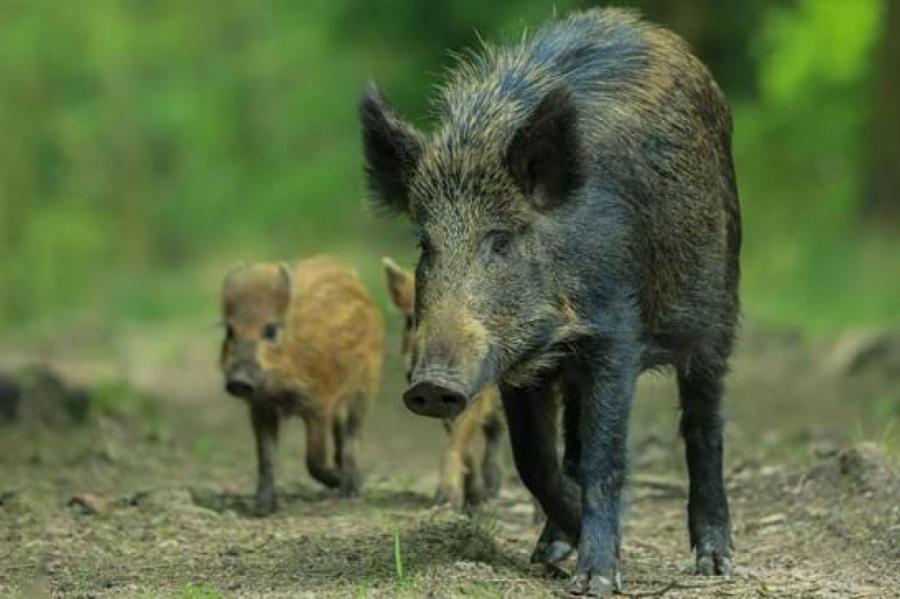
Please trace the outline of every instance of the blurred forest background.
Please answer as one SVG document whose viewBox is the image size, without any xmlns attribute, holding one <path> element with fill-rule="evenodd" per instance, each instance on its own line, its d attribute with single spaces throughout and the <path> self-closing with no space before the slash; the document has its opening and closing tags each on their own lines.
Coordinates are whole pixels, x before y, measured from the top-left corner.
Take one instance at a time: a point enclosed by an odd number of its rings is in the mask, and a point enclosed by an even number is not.
<svg viewBox="0 0 900 599">
<path fill-rule="evenodd" d="M 376 79 L 399 110 L 427 130 L 434 120 L 429 101 L 458 53 L 486 41 L 511 44 L 556 15 L 597 4 L 586 0 L 225 0 L 0 0 L 0 596 L 155 597 L 292 596 L 559 596 L 563 581 L 525 570 L 539 528 L 507 454 L 503 495 L 475 519 L 439 515 L 431 508 L 444 437 L 439 423 L 413 415 L 399 399 L 406 383 L 399 353 L 402 318 L 389 306 L 380 262 L 384 254 L 410 266 L 417 251 L 407 223 L 374 216 L 365 197 L 356 104 L 367 79 Z M 745 323 L 728 382 L 727 472 L 739 555 L 729 589 L 684 578 L 692 569 L 683 529 L 684 474 L 672 377 L 642 377 L 635 403 L 625 561 L 626 588 L 635 595 L 885 597 L 900 589 L 900 490 L 900 239 L 900 0 L 619 0 L 685 37 L 711 69 L 733 106 L 735 159 L 744 218 L 742 297 Z M 383 386 L 362 445 L 367 501 L 343 501 L 310 481 L 302 458 L 304 437 L 284 426 L 277 476 L 283 511 L 269 519 L 249 518 L 256 475 L 251 427 L 239 402 L 225 394 L 216 364 L 221 338 L 219 292 L 223 274 L 238 261 L 295 259 L 313 252 L 332 252 L 356 267 L 385 312 L 387 335 Z"/>
<path fill-rule="evenodd" d="M 314 251 L 337 252 L 357 265 L 383 301 L 378 263 L 385 252 L 410 262 L 414 253 L 403 224 L 374 218 L 364 200 L 356 106 L 365 79 L 376 78 L 399 109 L 427 128 L 430 98 L 455 52 L 487 40 L 513 43 L 525 29 L 592 2 L 533 0 L 499 3 L 470 0 L 272 1 L 97 0 L 61 3 L 50 0 L 6 0 L 0 12 L 0 331 L 26 335 L 84 325 L 112 330 L 124 323 L 196 319 L 211 324 L 217 316 L 216 296 L 220 274 L 233 261 L 295 257 Z M 734 106 L 736 161 L 745 219 L 744 302 L 747 319 L 810 332 L 900 323 L 900 146 L 900 7 L 892 0 L 680 0 L 622 1 L 685 36 L 710 67 Z"/>
</svg>

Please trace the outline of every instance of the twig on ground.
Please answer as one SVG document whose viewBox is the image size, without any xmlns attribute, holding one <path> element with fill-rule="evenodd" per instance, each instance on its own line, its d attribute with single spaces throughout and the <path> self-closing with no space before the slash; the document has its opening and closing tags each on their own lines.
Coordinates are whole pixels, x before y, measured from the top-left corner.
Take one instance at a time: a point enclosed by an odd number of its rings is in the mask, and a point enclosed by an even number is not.
<svg viewBox="0 0 900 599">
<path fill-rule="evenodd" d="M 666 477 L 651 475 L 633 475 L 631 478 L 631 484 L 635 487 L 642 487 L 660 491 L 677 496 L 685 496 L 687 495 L 685 486 L 683 482 L 677 479 Z"/>
<path fill-rule="evenodd" d="M 682 584 L 676 580 L 672 580 L 662 587 L 655 590 L 632 593 L 626 592 L 620 592 L 619 594 L 626 597 L 636 598 L 651 597 L 660 597 L 673 590 L 680 590 L 703 589 L 733 584 L 733 579 L 724 579 L 714 582 L 702 584 Z"/>
</svg>

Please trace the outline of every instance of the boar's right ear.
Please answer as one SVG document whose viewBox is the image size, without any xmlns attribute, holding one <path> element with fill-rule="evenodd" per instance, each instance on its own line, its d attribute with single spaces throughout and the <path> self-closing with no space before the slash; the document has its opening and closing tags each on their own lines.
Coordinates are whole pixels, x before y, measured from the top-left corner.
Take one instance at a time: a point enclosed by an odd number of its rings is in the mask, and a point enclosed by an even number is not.
<svg viewBox="0 0 900 599">
<path fill-rule="evenodd" d="M 423 142 L 421 134 L 399 117 L 384 98 L 376 84 L 370 82 L 365 89 L 359 108 L 361 124 L 366 176 L 369 189 L 376 204 L 394 211 L 409 214 L 409 183 L 415 168 L 421 156 Z"/>
<path fill-rule="evenodd" d="M 539 209 L 550 209 L 562 203 L 582 183 L 582 159 L 577 136 L 577 111 L 574 99 L 567 88 L 560 86 L 549 91 L 516 132 L 507 149 L 506 161 L 507 167 L 516 184 L 533 205 Z"/>
<path fill-rule="evenodd" d="M 414 311 L 415 278 L 413 274 L 399 266 L 391 258 L 385 257 L 381 260 L 385 270 L 387 285 L 390 297 L 394 305 L 405 315 L 411 315 Z"/>
</svg>

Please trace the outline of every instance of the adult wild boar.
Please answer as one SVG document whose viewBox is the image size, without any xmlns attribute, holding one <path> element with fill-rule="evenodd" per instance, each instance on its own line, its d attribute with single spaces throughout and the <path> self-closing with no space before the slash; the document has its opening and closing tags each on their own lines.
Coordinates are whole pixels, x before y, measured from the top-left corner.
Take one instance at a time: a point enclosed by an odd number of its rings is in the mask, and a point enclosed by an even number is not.
<svg viewBox="0 0 900 599">
<path fill-rule="evenodd" d="M 257 512 L 264 515 L 275 510 L 274 455 L 280 418 L 296 414 L 306 422 L 306 465 L 312 477 L 327 487 L 337 487 L 347 496 L 359 495 L 361 482 L 357 461 L 359 438 L 364 419 L 379 386 L 383 346 L 383 329 L 381 313 L 356 275 L 333 258 L 319 256 L 300 261 L 293 269 L 285 264 L 256 264 L 239 266 L 225 277 L 222 298 L 226 335 L 220 354 L 227 393 L 247 400 L 258 452 Z M 333 445 L 334 463 L 329 460 L 329 445 Z"/>
<path fill-rule="evenodd" d="M 675 34 L 644 22 L 631 12 L 611 9 L 576 14 L 547 26 L 513 48 L 488 48 L 456 68 L 440 99 L 441 123 L 426 136 L 401 119 L 372 84 L 360 104 L 367 177 L 376 203 L 407 215 L 419 228 L 421 252 L 416 273 L 416 360 L 404 401 L 414 413 L 443 418 L 461 412 L 486 385 L 499 384 L 519 475 L 547 512 L 548 520 L 532 558 L 553 564 L 578 546 L 572 591 L 606 594 L 619 585 L 620 499 L 626 476 L 626 437 L 635 381 L 642 370 L 671 365 L 677 373 L 690 486 L 687 516 L 698 573 L 729 575 L 732 566 L 729 516 L 722 470 L 723 441 L 720 402 L 738 314 L 740 215 L 731 155 L 731 115 L 722 95 L 706 68 Z M 564 406 L 565 450 L 561 468 L 555 444 L 556 388 Z"/>
<path fill-rule="evenodd" d="M 501 441 L 504 425 L 497 386 L 489 386 L 482 390 L 467 408 L 453 418 L 443 420 L 449 438 L 441 459 L 440 479 L 436 496 L 436 504 L 447 504 L 458 510 L 474 508 L 485 499 L 494 497 L 499 493 L 502 475 L 500 463 Z M 401 352 L 409 378 L 413 361 L 415 340 L 414 316 L 415 279 L 413 273 L 404 269 L 388 258 L 384 258 L 383 262 L 389 295 L 393 304 L 404 315 L 404 328 L 401 340 Z M 474 454 L 474 445 L 479 429 L 484 435 L 484 452 L 480 464 Z"/>
</svg>

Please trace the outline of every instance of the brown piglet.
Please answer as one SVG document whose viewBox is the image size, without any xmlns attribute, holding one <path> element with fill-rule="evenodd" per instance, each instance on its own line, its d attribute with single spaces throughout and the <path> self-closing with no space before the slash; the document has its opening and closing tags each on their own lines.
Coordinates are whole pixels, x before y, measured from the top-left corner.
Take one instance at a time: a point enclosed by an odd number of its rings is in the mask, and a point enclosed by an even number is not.
<svg viewBox="0 0 900 599">
<path fill-rule="evenodd" d="M 501 480 L 500 455 L 504 424 L 497 386 L 490 386 L 483 390 L 472 404 L 453 419 L 445 419 L 444 424 L 448 434 L 448 441 L 441 460 L 440 480 L 436 496 L 437 504 L 448 504 L 458 510 L 474 508 L 485 499 L 495 497 L 499 491 Z M 414 360 L 413 354 L 415 329 L 413 316 L 415 299 L 415 279 L 414 274 L 402 268 L 389 258 L 383 258 L 389 294 L 392 302 L 405 318 L 401 350 L 407 374 Z M 484 454 L 480 464 L 475 458 L 474 453 L 476 437 L 480 428 L 484 436 Z"/>
<path fill-rule="evenodd" d="M 275 511 L 274 457 L 280 418 L 295 415 L 303 419 L 306 426 L 306 465 L 311 476 L 328 488 L 337 488 L 346 496 L 359 496 L 361 481 L 357 458 L 361 428 L 379 386 L 383 347 L 383 324 L 380 312 L 356 274 L 332 257 L 318 256 L 303 260 L 291 268 L 286 263 L 261 263 L 238 266 L 225 277 L 222 294 L 222 306 L 226 330 L 220 361 L 227 393 L 246 400 L 256 440 L 258 460 L 257 512 L 262 515 Z"/>
</svg>

